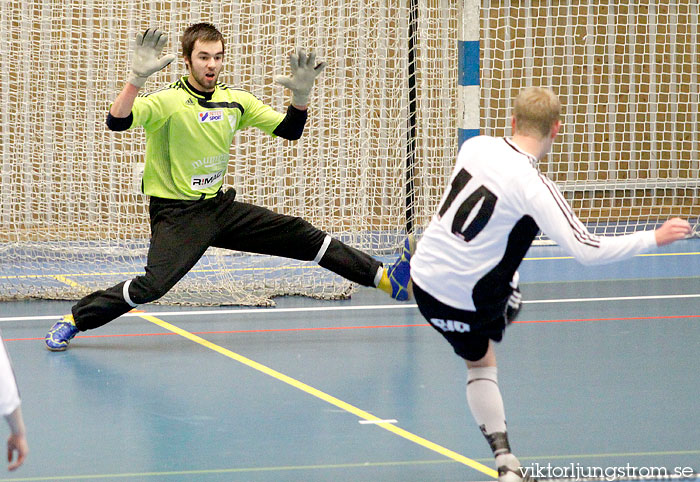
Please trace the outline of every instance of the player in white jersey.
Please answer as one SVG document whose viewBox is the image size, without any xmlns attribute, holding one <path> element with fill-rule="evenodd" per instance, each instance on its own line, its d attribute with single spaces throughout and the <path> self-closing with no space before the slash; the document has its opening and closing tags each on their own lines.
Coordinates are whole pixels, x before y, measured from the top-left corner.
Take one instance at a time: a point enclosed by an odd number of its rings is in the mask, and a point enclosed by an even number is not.
<svg viewBox="0 0 700 482">
<path fill-rule="evenodd" d="M 477 137 L 467 140 L 460 148 L 454 170 L 438 211 L 424 233 L 410 264 L 414 295 L 420 311 L 430 324 L 450 342 L 458 355 L 465 359 L 468 368 L 467 399 L 471 412 L 493 451 L 501 482 L 517 482 L 528 478 L 511 452 L 507 435 L 503 403 L 497 380 L 497 366 L 492 342 L 501 341 L 505 326 L 515 318 L 520 306 L 517 269 L 539 229 L 583 264 L 601 264 L 624 259 L 683 238 L 692 233 L 689 223 L 678 218 L 670 219 L 656 230 L 615 237 L 596 236 L 590 233 L 573 212 L 554 183 L 537 170 L 537 162 L 547 155 L 560 128 L 560 101 L 550 89 L 527 88 L 515 100 L 512 122 L 513 138 Z"/>
<path fill-rule="evenodd" d="M 17 386 L 12 366 L 3 341 L 0 336 L 0 412 L 5 418 L 9 426 L 11 433 L 7 441 L 7 451 L 9 464 L 8 468 L 11 472 L 22 465 L 28 452 L 28 447 L 26 439 L 26 432 L 21 409 L 21 403 Z M 16 459 L 13 463 L 14 453 L 18 454 Z"/>
</svg>

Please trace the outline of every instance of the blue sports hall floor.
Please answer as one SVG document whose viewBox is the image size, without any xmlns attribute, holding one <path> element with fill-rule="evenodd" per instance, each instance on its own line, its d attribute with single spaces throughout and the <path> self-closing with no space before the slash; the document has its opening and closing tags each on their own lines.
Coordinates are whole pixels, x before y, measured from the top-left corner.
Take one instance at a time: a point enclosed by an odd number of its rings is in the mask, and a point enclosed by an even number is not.
<svg viewBox="0 0 700 482">
<path fill-rule="evenodd" d="M 413 303 L 397 303 L 376 290 L 361 288 L 347 301 L 321 301 L 296 297 L 277 299 L 277 308 L 179 308 L 147 305 L 95 331 L 77 337 L 67 352 L 53 354 L 44 348 L 43 335 L 58 316 L 69 311 L 71 302 L 36 301 L 0 303 L 0 326 L 18 378 L 31 451 L 24 466 L 13 473 L 2 473 L 0 480 L 47 481 L 417 481 L 493 481 L 495 476 L 489 449 L 468 411 L 465 397 L 466 369 L 447 343 L 422 319 Z M 699 480 L 700 463 L 700 239 L 675 243 L 672 248 L 608 266 L 584 267 L 554 247 L 533 247 L 520 268 L 525 305 L 518 322 L 510 326 L 497 352 L 511 445 L 525 466 L 543 478 L 605 478 L 656 480 Z"/>
</svg>

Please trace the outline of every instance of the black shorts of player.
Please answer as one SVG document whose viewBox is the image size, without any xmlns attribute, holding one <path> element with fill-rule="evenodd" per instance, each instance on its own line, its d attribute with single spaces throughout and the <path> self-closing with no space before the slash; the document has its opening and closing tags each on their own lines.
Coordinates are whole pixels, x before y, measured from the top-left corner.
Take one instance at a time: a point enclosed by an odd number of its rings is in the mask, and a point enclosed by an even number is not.
<svg viewBox="0 0 700 482">
<path fill-rule="evenodd" d="M 478 312 L 458 309 L 444 304 L 423 290 L 414 281 L 413 286 L 413 293 L 420 312 L 435 330 L 444 336 L 452 346 L 456 354 L 469 361 L 477 361 L 484 357 L 488 349 L 489 339 L 501 342 L 506 324 L 506 319 L 504 314 L 494 316 Z"/>
</svg>

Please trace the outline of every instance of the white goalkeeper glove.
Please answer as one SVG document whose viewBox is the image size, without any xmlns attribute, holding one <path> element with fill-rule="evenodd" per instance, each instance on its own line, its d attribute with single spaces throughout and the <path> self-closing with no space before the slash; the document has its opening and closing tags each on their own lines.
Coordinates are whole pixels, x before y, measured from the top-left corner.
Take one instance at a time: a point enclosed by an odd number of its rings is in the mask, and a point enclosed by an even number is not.
<svg viewBox="0 0 700 482">
<path fill-rule="evenodd" d="M 512 290 L 511 294 L 508 299 L 507 303 L 505 316 L 506 318 L 506 324 L 512 323 L 517 317 L 521 309 L 522 303 L 522 295 L 519 289 L 519 272 L 516 271 L 510 283 Z"/>
<path fill-rule="evenodd" d="M 296 106 L 307 106 L 310 93 L 316 78 L 326 66 L 325 61 L 315 64 L 316 56 L 313 51 L 307 55 L 304 49 L 297 49 L 296 53 L 290 55 L 289 60 L 292 76 L 276 76 L 273 80 L 292 91 L 292 104 Z"/>
<path fill-rule="evenodd" d="M 160 71 L 176 59 L 175 54 L 168 54 L 159 58 L 167 41 L 167 37 L 164 33 L 157 29 L 148 29 L 143 33 L 139 33 L 134 41 L 132 65 L 131 64 L 132 72 L 128 80 L 128 82 L 140 88 L 143 87 L 148 77 L 154 73 Z"/>
</svg>

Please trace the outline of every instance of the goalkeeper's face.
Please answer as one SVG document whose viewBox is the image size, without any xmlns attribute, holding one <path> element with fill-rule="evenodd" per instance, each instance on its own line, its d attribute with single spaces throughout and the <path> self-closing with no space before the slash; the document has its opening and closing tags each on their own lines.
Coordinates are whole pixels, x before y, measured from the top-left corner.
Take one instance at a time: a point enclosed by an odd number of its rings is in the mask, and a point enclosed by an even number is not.
<svg viewBox="0 0 700 482">
<path fill-rule="evenodd" d="M 194 46 L 190 59 L 185 58 L 185 62 L 190 72 L 189 80 L 193 87 L 199 90 L 206 92 L 214 91 L 221 70 L 224 55 L 223 46 L 220 41 L 215 41 L 211 42 L 196 40 Z"/>
</svg>

